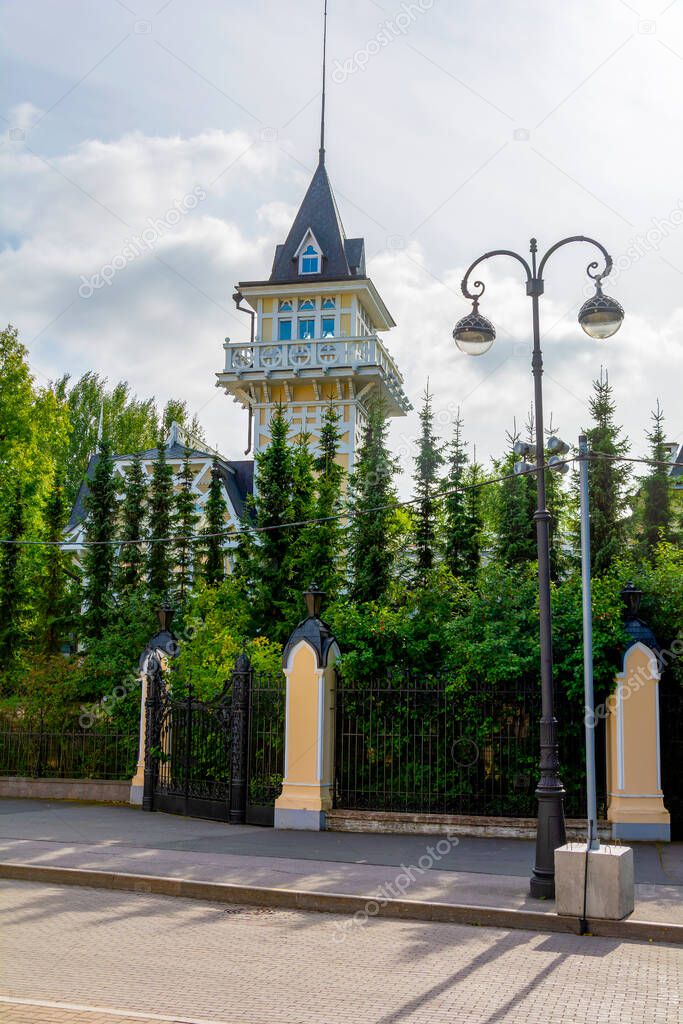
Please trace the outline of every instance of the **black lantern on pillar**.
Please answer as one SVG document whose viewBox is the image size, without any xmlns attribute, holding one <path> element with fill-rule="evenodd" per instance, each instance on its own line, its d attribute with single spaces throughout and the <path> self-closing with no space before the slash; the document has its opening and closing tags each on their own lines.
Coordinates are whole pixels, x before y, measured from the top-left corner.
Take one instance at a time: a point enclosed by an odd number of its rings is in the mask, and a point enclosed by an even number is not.
<svg viewBox="0 0 683 1024">
<path fill-rule="evenodd" d="M 174 610 L 168 601 L 164 601 L 162 605 L 157 608 L 156 612 L 161 632 L 170 632 L 174 614 Z"/>
<path fill-rule="evenodd" d="M 638 616 L 643 595 L 643 591 L 639 589 L 632 582 L 628 582 L 621 592 L 621 596 L 626 606 L 629 619 L 636 619 Z"/>
<path fill-rule="evenodd" d="M 320 614 L 322 607 L 323 599 L 325 595 L 323 591 L 321 591 L 316 583 L 311 583 L 307 591 L 304 592 L 304 596 L 309 618 L 320 618 Z"/>
</svg>

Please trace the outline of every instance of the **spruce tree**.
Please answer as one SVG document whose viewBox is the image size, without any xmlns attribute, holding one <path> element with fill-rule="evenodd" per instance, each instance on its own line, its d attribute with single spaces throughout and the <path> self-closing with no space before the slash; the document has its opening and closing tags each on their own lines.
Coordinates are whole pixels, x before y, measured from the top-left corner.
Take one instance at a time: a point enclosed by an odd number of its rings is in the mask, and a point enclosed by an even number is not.
<svg viewBox="0 0 683 1024">
<path fill-rule="evenodd" d="M 205 522 L 202 532 L 204 536 L 202 547 L 202 574 L 207 583 L 212 586 L 219 584 L 225 576 L 224 537 L 220 536 L 226 529 L 227 506 L 223 496 L 219 466 L 215 456 L 211 472 L 211 479 L 204 508 Z"/>
<path fill-rule="evenodd" d="M 14 489 L 14 499 L 8 516 L 6 538 L 8 542 L 0 546 L 0 671 L 9 668 L 16 659 L 25 639 L 24 630 L 24 616 L 26 607 L 24 552 L 19 542 L 24 534 L 24 498 L 21 487 L 18 483 Z"/>
<path fill-rule="evenodd" d="M 474 461 L 467 468 L 464 475 L 465 497 L 465 512 L 468 535 L 468 543 L 465 547 L 464 554 L 464 565 L 462 575 L 467 579 L 473 580 L 481 562 L 481 557 L 484 534 L 485 517 L 483 496 L 484 492 L 483 482 L 484 478 L 482 467 Z"/>
<path fill-rule="evenodd" d="M 454 575 L 472 579 L 479 564 L 483 515 L 480 482 L 481 471 L 477 465 L 468 466 L 468 458 L 462 434 L 463 421 L 459 410 L 455 422 L 453 439 L 448 447 L 447 459 L 448 471 L 442 485 L 444 493 L 444 557 L 446 565 Z"/>
<path fill-rule="evenodd" d="M 142 540 L 144 534 L 147 496 L 147 487 L 143 471 L 140 453 L 134 453 L 127 473 L 124 497 L 121 506 L 121 540 L 127 542 L 120 547 L 117 587 L 121 593 L 129 593 L 139 588 L 143 583 L 145 571 L 145 545 Z"/>
<path fill-rule="evenodd" d="M 568 559 L 565 550 L 565 529 L 569 503 L 569 496 L 564 483 L 564 476 L 556 471 L 545 469 L 546 506 L 550 514 L 549 531 L 550 570 L 552 580 L 557 581 L 564 575 Z M 548 437 L 558 434 L 558 428 L 552 425 L 552 415 L 551 424 L 546 431 Z M 536 481 L 534 476 L 532 485 L 536 488 Z M 546 463 L 549 457 L 546 451 Z"/>
<path fill-rule="evenodd" d="M 317 475 L 314 518 L 318 520 L 307 532 L 305 540 L 308 549 L 312 576 L 308 583 L 314 579 L 326 594 L 328 602 L 334 600 L 338 595 L 341 585 L 341 562 L 344 543 L 342 524 L 339 516 L 342 506 L 342 490 L 345 472 L 337 460 L 341 436 L 338 412 L 331 403 L 324 412 L 317 455 L 315 459 L 314 468 Z"/>
<path fill-rule="evenodd" d="M 628 502 L 627 489 L 630 473 L 628 466 L 616 458 L 627 454 L 630 447 L 628 441 L 621 436 L 621 428 L 614 423 L 615 405 L 608 374 L 601 370 L 600 377 L 593 382 L 593 394 L 589 403 L 594 426 L 585 431 L 590 451 L 593 455 L 589 463 L 589 498 L 591 514 L 590 530 L 591 546 L 591 567 L 595 574 L 603 573 L 609 568 L 615 558 L 623 552 L 625 540 L 625 526 L 624 513 Z M 578 548 L 578 530 L 575 544 Z M 601 458 L 601 453 L 611 457 Z"/>
<path fill-rule="evenodd" d="M 656 407 L 652 414 L 652 430 L 647 433 L 650 458 L 660 465 L 653 465 L 643 482 L 642 545 L 645 554 L 649 556 L 660 542 L 670 539 L 672 523 L 670 471 L 667 462 L 667 453 L 663 411 L 658 400 Z"/>
<path fill-rule="evenodd" d="M 56 479 L 48 499 L 45 515 L 47 524 L 50 546 L 46 549 L 43 575 L 43 584 L 38 600 L 39 621 L 42 625 L 42 646 L 46 654 L 53 654 L 59 651 L 61 638 L 64 634 L 70 619 L 67 586 L 66 556 L 60 545 L 63 540 L 63 531 L 66 521 L 66 508 L 63 485 L 60 479 Z"/>
<path fill-rule="evenodd" d="M 504 458 L 496 463 L 496 469 L 501 476 L 505 477 L 497 487 L 496 500 L 496 529 L 495 554 L 505 564 L 510 566 L 524 564 L 537 558 L 536 530 L 533 515 L 536 508 L 536 483 L 534 474 L 514 475 L 514 466 L 518 459 L 513 450 L 515 443 L 520 439 L 515 425 L 513 431 L 506 434 L 508 445 L 508 453 Z"/>
<path fill-rule="evenodd" d="M 148 524 L 150 540 L 148 545 L 147 562 L 147 576 L 150 593 L 157 599 L 167 596 L 171 586 L 173 570 L 173 547 L 165 538 L 170 538 L 174 531 L 174 491 L 172 467 L 168 464 L 164 436 L 160 434 L 157 447 L 157 454 L 153 464 L 151 482 L 148 495 Z"/>
<path fill-rule="evenodd" d="M 109 439 L 103 438 L 100 444 L 93 473 L 85 503 L 86 508 L 85 535 L 88 542 L 84 562 L 85 582 L 84 591 L 86 634 L 91 639 L 99 639 L 109 621 L 113 598 L 113 583 L 114 573 L 116 520 L 118 504 L 114 478 L 112 454 Z"/>
<path fill-rule="evenodd" d="M 176 541 L 174 547 L 174 555 L 176 571 L 175 586 L 181 604 L 184 602 L 192 586 L 194 569 L 194 538 L 199 520 L 199 516 L 196 510 L 195 496 L 192 489 L 194 477 L 189 459 L 186 454 L 179 478 L 179 488 L 175 498 Z"/>
<path fill-rule="evenodd" d="M 314 459 L 310 451 L 310 433 L 303 431 L 293 447 L 292 458 L 291 506 L 291 522 L 302 523 L 312 520 L 315 515 Z M 291 601 L 294 606 L 303 608 L 303 593 L 313 580 L 319 583 L 312 557 L 313 553 L 310 544 L 310 526 L 298 526 L 292 528 L 289 548 L 289 576 L 291 592 Z"/>
<path fill-rule="evenodd" d="M 267 447 L 256 454 L 256 488 L 244 514 L 237 550 L 237 571 L 245 583 L 251 602 L 254 630 L 277 640 L 285 640 L 296 620 L 296 612 L 290 605 L 292 561 L 289 557 L 294 531 L 290 526 L 293 520 L 292 506 L 293 453 L 288 441 L 288 424 L 283 407 L 278 405 L 270 421 L 270 441 Z"/>
<path fill-rule="evenodd" d="M 423 397 L 422 408 L 419 415 L 421 427 L 414 473 L 414 496 L 416 500 L 414 508 L 414 527 L 416 562 L 416 578 L 422 582 L 434 565 L 437 527 L 437 510 L 438 472 L 445 460 L 434 432 L 434 419 L 431 396 L 428 381 Z"/>
<path fill-rule="evenodd" d="M 386 411 L 382 402 L 377 399 L 370 404 L 363 429 L 360 449 L 356 466 L 349 483 L 349 505 L 351 516 L 348 539 L 351 594 L 356 601 L 363 602 L 377 600 L 383 596 L 390 583 L 395 557 L 395 537 L 397 526 L 395 507 L 397 500 L 393 480 L 398 468 L 388 448 Z"/>
</svg>

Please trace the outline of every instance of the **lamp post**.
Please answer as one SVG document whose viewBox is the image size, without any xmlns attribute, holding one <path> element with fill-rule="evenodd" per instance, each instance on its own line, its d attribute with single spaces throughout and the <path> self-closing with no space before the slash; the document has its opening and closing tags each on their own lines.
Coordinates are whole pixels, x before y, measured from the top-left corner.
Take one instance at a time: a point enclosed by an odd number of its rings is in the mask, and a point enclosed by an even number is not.
<svg viewBox="0 0 683 1024">
<path fill-rule="evenodd" d="M 536 447 L 537 509 L 534 515 L 537 530 L 541 671 L 542 715 L 540 725 L 540 777 L 536 792 L 538 812 L 535 864 L 530 882 L 530 895 L 539 898 L 554 898 L 554 850 L 566 842 L 563 799 L 565 792 L 559 773 L 557 722 L 554 715 L 549 538 L 549 514 L 546 504 L 542 379 L 543 365 L 540 337 L 540 297 L 544 292 L 543 272 L 550 256 L 561 247 L 574 242 L 587 242 L 599 250 L 604 260 L 604 269 L 598 274 L 599 263 L 594 261 L 587 266 L 587 274 L 595 282 L 596 294 L 582 305 L 578 317 L 582 330 L 593 338 L 604 339 L 614 335 L 621 325 L 624 315 L 621 305 L 602 292 L 602 280 L 612 270 L 612 259 L 601 243 L 584 236 L 571 236 L 552 245 L 537 264 L 537 240 L 532 238 L 530 244 L 531 261 L 511 250 L 497 250 L 486 253 L 472 263 L 462 280 L 462 293 L 473 302 L 472 313 L 460 320 L 453 331 L 453 336 L 460 350 L 471 355 L 482 355 L 490 349 L 495 339 L 495 327 L 479 311 L 479 302 L 485 291 L 484 282 L 475 280 L 470 291 L 469 278 L 478 265 L 495 256 L 511 257 L 521 264 L 526 274 L 526 292 L 532 303 L 534 401 Z"/>
</svg>

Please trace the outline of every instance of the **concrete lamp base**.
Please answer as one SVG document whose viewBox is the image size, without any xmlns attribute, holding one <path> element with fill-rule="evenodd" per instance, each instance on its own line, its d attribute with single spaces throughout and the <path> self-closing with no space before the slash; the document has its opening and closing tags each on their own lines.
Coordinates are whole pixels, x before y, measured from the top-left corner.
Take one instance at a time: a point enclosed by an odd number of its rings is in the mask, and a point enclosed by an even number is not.
<svg viewBox="0 0 683 1024">
<path fill-rule="evenodd" d="M 630 847 L 614 846 L 602 846 L 599 850 L 586 853 L 585 843 L 570 843 L 555 850 L 555 869 L 556 911 L 558 915 L 591 919 L 622 920 L 634 911 L 634 869 L 633 852 Z M 584 916 L 584 889 L 587 869 L 586 907 Z"/>
</svg>

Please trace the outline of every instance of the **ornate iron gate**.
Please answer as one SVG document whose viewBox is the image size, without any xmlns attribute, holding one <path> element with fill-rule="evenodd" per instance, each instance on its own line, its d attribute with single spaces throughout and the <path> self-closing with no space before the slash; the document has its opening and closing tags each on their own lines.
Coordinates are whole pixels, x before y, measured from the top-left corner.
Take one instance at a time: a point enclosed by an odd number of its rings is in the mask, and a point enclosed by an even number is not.
<svg viewBox="0 0 683 1024">
<path fill-rule="evenodd" d="M 272 806 L 280 789 L 276 782 L 281 776 L 281 752 L 284 746 L 284 689 L 282 680 L 255 675 L 246 656 L 241 654 L 221 694 L 211 701 L 200 701 L 191 688 L 181 695 L 169 692 L 159 671 L 149 676 L 146 724 L 145 778 L 143 808 L 234 823 L 272 824 Z M 260 783 L 260 776 L 267 769 L 266 785 Z M 270 741 L 264 746 L 262 736 Z M 269 699 L 261 700 L 265 692 Z"/>
<path fill-rule="evenodd" d="M 672 671 L 666 671 L 660 683 L 660 740 L 662 785 L 665 805 L 671 816 L 671 840 L 683 840 L 683 787 L 681 781 L 683 777 L 683 692 L 683 687 Z"/>
</svg>

